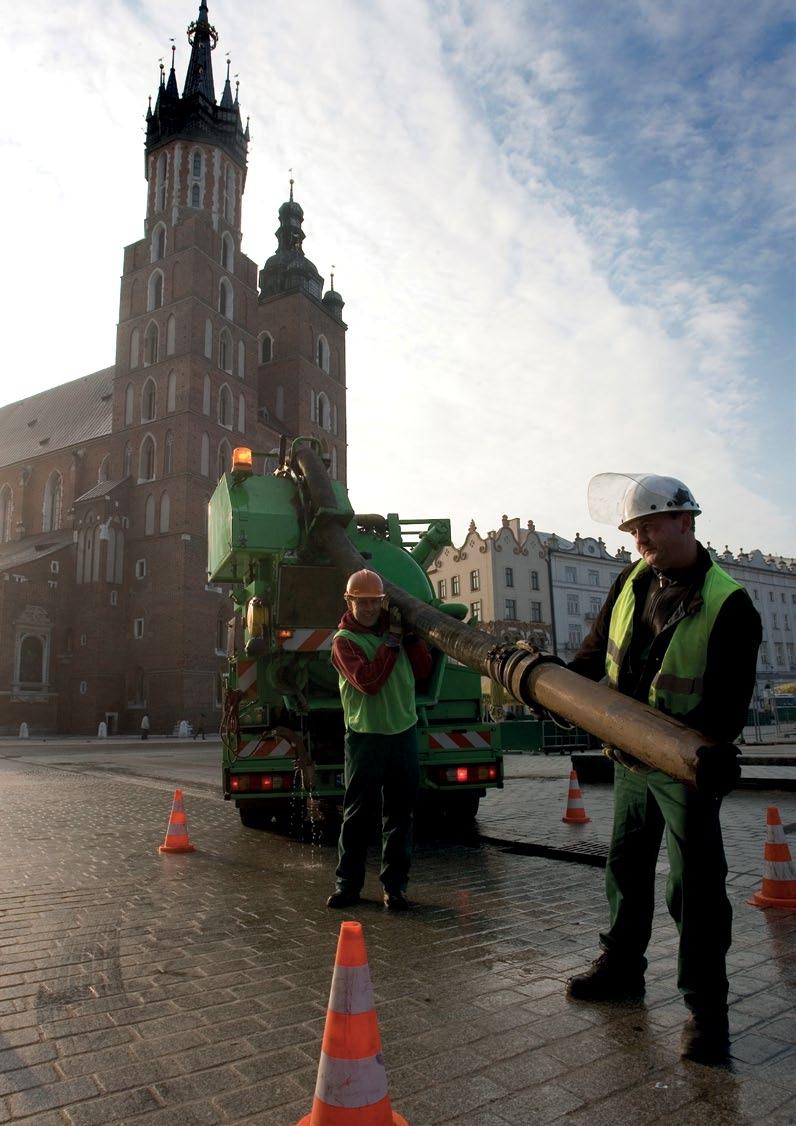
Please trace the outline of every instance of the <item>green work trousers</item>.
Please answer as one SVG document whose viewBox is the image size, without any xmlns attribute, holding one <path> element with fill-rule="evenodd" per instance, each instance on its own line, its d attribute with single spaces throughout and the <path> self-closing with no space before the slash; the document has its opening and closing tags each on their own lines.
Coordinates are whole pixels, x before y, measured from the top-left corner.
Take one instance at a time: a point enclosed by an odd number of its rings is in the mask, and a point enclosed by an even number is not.
<svg viewBox="0 0 796 1126">
<path fill-rule="evenodd" d="M 720 801 L 698 793 L 659 770 L 646 773 L 632 771 L 617 763 L 615 767 L 613 833 L 606 872 L 606 887 L 611 919 L 610 929 L 600 936 L 603 948 L 629 968 L 646 969 L 645 953 L 651 934 L 654 900 L 655 870 L 664 828 L 670 865 L 666 894 L 668 909 L 680 933 L 677 983 L 687 1007 L 695 1013 L 725 1012 L 728 988 L 725 962 L 731 939 L 731 908 L 724 888 L 727 870 L 719 818 Z"/>
<path fill-rule="evenodd" d="M 390 735 L 346 732 L 344 769 L 345 791 L 343 817 L 338 846 L 339 861 L 336 873 L 338 890 L 359 892 L 364 882 L 368 838 L 375 814 L 381 803 L 382 821 L 382 863 L 379 877 L 386 892 L 394 893 L 406 890 L 411 859 L 413 811 L 419 783 L 419 769 L 417 732 L 414 726 L 404 732 Z"/>
</svg>

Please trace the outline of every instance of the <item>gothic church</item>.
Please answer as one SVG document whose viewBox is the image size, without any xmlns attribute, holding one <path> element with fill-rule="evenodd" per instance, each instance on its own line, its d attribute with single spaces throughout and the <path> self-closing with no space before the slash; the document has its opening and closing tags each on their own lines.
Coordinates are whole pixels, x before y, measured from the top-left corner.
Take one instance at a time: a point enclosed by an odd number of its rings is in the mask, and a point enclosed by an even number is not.
<svg viewBox="0 0 796 1126">
<path fill-rule="evenodd" d="M 153 733 L 171 734 L 181 719 L 213 726 L 218 717 L 229 605 L 225 591 L 206 585 L 206 504 L 236 445 L 267 451 L 277 447 L 281 436 L 313 435 L 320 439 L 333 476 L 346 480 L 345 331 L 342 299 L 303 254 L 303 210 L 292 196 L 280 207 L 276 251 L 260 270 L 240 249 L 249 136 L 227 74 L 220 100 L 215 97 L 212 55 L 218 37 L 203 1 L 188 31 L 191 54 L 181 95 L 173 63 L 148 111 L 145 143 L 147 196 L 144 238 L 125 248 L 115 362 L 111 367 L 0 408 L 0 734 L 16 734 L 24 721 L 32 734 L 94 734 L 104 720 L 110 732 L 134 733 L 147 712 Z"/>
</svg>

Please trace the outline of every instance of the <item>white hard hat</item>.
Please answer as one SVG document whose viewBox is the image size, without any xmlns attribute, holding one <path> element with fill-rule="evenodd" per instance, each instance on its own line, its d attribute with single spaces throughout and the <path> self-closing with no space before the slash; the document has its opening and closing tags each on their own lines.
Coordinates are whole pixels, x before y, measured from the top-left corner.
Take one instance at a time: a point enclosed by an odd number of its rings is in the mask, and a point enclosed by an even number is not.
<svg viewBox="0 0 796 1126">
<path fill-rule="evenodd" d="M 695 516 L 701 513 L 692 493 L 683 482 L 675 478 L 649 474 L 602 473 L 592 477 L 588 487 L 588 504 L 591 517 L 598 522 L 617 525 L 621 531 L 626 531 L 628 523 L 638 518 L 663 512 L 689 512 Z"/>
</svg>

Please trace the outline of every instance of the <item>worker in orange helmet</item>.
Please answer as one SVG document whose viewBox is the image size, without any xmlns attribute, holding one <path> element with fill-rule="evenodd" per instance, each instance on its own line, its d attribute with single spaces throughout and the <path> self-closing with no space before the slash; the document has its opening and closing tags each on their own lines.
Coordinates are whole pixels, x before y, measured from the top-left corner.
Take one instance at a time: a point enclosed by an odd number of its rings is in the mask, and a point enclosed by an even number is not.
<svg viewBox="0 0 796 1126">
<path fill-rule="evenodd" d="M 345 594 L 346 609 L 333 640 L 332 661 L 337 670 L 345 725 L 345 791 L 343 817 L 338 846 L 339 861 L 336 873 L 336 889 L 327 901 L 327 907 L 342 908 L 357 904 L 364 881 L 367 844 L 373 811 L 382 803 L 382 862 L 380 874 L 385 908 L 391 911 L 406 911 L 410 905 L 406 892 L 412 849 L 412 820 L 419 779 L 415 682 L 426 680 L 431 672 L 431 653 L 424 641 L 404 631 L 399 608 L 388 605 L 380 575 L 364 568 L 349 576 Z"/>
</svg>

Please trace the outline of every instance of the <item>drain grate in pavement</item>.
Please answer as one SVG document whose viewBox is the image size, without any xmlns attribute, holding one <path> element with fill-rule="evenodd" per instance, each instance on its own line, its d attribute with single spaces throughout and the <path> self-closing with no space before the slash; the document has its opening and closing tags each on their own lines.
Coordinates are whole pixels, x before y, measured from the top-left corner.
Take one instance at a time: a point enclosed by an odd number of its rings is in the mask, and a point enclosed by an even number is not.
<svg viewBox="0 0 796 1126">
<path fill-rule="evenodd" d="M 536 856 L 597 867 L 606 867 L 608 847 L 598 844 L 574 844 L 563 848 L 531 842 L 505 841 L 507 840 L 482 835 L 481 840 L 499 847 L 502 852 L 514 855 Z"/>
</svg>

